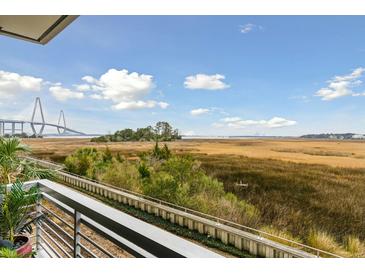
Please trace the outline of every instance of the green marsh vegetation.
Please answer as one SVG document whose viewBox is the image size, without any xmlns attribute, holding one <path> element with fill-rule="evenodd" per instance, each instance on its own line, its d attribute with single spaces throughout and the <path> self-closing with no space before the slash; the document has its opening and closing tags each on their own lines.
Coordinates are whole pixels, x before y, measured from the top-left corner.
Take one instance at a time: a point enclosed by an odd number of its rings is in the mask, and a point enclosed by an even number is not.
<svg viewBox="0 0 365 274">
<path fill-rule="evenodd" d="M 160 148 L 157 142 L 155 146 L 151 151 L 141 154 L 138 161 L 131 161 L 126 159 L 118 154 L 114 155 L 107 149 L 104 151 L 100 151 L 93 148 L 82 148 L 66 158 L 64 163 L 67 169 L 71 172 L 86 176 L 93 179 L 97 179 L 106 183 L 154 197 L 169 202 L 223 218 L 228 218 L 236 222 L 255 227 L 259 219 L 259 212 L 255 207 L 243 200 L 238 199 L 233 193 L 225 192 L 223 183 L 207 175 L 201 167 L 199 162 L 190 156 L 181 156 L 172 154 L 166 145 Z"/>
<path fill-rule="evenodd" d="M 97 150 L 93 148 L 82 148 L 66 158 L 65 165 L 71 171 L 95 179 L 183 206 L 252 227 L 292 240 L 344 256 L 359 257 L 365 256 L 365 234 L 363 230 L 365 223 L 365 183 L 365 170 L 359 169 L 336 168 L 324 165 L 291 163 L 286 161 L 267 159 L 259 159 L 230 155 L 211 155 L 197 154 L 193 156 L 172 153 L 166 145 L 161 147 L 156 145 L 153 150 L 140 154 L 137 160 L 128 160 L 122 155 L 105 150 Z M 247 184 L 247 187 L 236 186 L 240 182 Z"/>
</svg>

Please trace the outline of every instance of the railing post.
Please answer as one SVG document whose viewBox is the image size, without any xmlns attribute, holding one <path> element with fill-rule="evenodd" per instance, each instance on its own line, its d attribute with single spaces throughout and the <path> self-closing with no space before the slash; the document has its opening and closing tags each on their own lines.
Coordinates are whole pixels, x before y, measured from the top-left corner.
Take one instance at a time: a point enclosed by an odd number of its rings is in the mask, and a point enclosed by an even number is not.
<svg viewBox="0 0 365 274">
<path fill-rule="evenodd" d="M 36 239 L 36 252 L 38 252 L 41 246 L 41 224 L 40 222 L 36 222 L 36 229 L 35 233 Z M 40 216 L 42 214 L 41 199 L 42 198 L 38 198 L 36 204 L 36 216 Z"/>
<path fill-rule="evenodd" d="M 79 212 L 75 210 L 74 217 L 74 247 L 73 245 L 74 251 L 74 255 L 73 253 L 74 258 L 79 258 L 81 254 L 80 253 L 81 248 L 80 247 L 80 241 L 81 237 L 80 234 L 81 216 L 80 212 Z"/>
</svg>

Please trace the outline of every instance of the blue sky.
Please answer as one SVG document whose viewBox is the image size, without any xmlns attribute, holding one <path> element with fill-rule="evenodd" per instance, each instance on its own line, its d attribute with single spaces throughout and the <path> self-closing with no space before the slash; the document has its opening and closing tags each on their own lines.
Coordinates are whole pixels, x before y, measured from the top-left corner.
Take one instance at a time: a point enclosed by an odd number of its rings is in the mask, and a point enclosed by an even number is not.
<svg viewBox="0 0 365 274">
<path fill-rule="evenodd" d="M 325 132 L 350 132 L 365 133 L 365 86 L 363 82 L 365 75 L 365 17 L 335 16 L 303 17 L 291 16 L 81 16 L 46 46 L 42 46 L 0 36 L 0 117 L 29 119 L 35 97 L 40 96 L 46 112 L 46 121 L 57 121 L 59 109 L 64 109 L 68 126 L 90 133 L 105 133 L 128 127 L 135 128 L 147 126 L 161 120 L 169 122 L 186 134 L 215 135 L 296 135 Z"/>
</svg>

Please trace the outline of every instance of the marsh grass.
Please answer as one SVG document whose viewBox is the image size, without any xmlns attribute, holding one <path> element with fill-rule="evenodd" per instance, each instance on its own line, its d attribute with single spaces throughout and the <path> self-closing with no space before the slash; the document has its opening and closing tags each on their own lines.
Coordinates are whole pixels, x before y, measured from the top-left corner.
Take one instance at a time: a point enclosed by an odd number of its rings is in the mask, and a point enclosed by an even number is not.
<svg viewBox="0 0 365 274">
<path fill-rule="evenodd" d="M 270 150 L 278 152 L 297 153 L 301 153 L 309 155 L 318 156 L 325 156 L 344 157 L 356 157 L 354 153 L 343 152 L 323 150 L 319 150 L 299 149 L 272 149 Z"/>
<path fill-rule="evenodd" d="M 338 243 L 336 242 L 335 238 L 327 233 L 327 232 L 315 230 L 313 230 L 315 229 L 311 230 L 308 236 L 307 243 L 309 245 L 316 248 L 345 257 L 351 257 L 351 254 L 345 250 L 345 248 Z"/>
<path fill-rule="evenodd" d="M 235 193 L 238 197 L 245 200 L 256 207 L 261 212 L 260 227 L 271 226 L 280 231 L 285 231 L 307 244 L 330 251 L 343 254 L 359 254 L 362 247 L 362 243 L 365 239 L 365 169 L 336 168 L 324 165 L 302 164 L 270 159 L 259 159 L 230 155 L 197 155 L 207 173 L 223 182 L 227 191 Z M 348 235 L 353 235 L 358 241 L 354 238 L 348 241 L 348 253 L 340 243 L 345 243 Z M 249 186 L 244 188 L 237 188 L 236 183 L 241 181 Z M 322 232 L 314 233 L 314 229 Z"/>
<path fill-rule="evenodd" d="M 345 248 L 348 253 L 350 253 L 351 257 L 364 257 L 365 255 L 365 246 L 360 240 L 358 237 L 351 235 L 350 235 L 346 237 L 345 242 Z"/>
<path fill-rule="evenodd" d="M 302 240 L 298 237 L 294 237 L 291 233 L 284 230 L 280 230 L 272 226 L 264 226 L 260 228 L 260 230 L 272 235 L 278 236 L 278 237 L 286 239 L 286 240 L 283 240 L 279 239 L 280 238 L 270 236 L 264 233 L 262 233 L 262 237 L 264 237 L 270 240 L 280 243 L 290 246 L 296 247 L 297 249 L 298 245 L 297 244 L 291 243 L 287 241 L 285 241 L 288 240 L 293 241 L 297 243 L 302 243 Z"/>
</svg>

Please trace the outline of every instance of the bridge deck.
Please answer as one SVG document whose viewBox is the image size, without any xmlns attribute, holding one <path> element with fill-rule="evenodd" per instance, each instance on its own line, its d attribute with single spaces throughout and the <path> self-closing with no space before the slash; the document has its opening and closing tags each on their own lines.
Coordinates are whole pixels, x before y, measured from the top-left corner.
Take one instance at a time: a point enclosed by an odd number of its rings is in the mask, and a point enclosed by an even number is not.
<svg viewBox="0 0 365 274">
<path fill-rule="evenodd" d="M 35 125 L 44 127 L 46 126 L 55 128 L 62 131 L 67 132 L 74 133 L 80 135 L 85 135 L 85 133 L 63 126 L 51 123 L 44 122 L 36 122 L 20 120 L 0 119 L 0 125 L 2 124 L 2 126 L 0 126 L 0 135 L 4 135 L 5 130 L 12 130 L 12 135 L 14 135 L 15 131 L 19 131 L 20 129 L 18 127 L 18 129 L 13 126 L 12 129 L 5 129 L 5 124 L 20 124 L 25 125 L 23 124 Z M 21 129 L 22 133 L 23 131 L 23 129 Z"/>
</svg>

